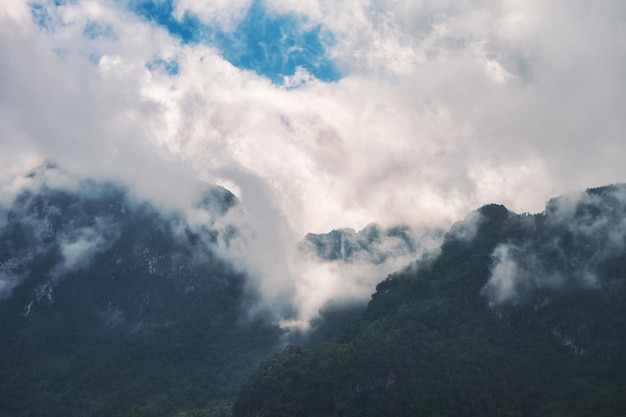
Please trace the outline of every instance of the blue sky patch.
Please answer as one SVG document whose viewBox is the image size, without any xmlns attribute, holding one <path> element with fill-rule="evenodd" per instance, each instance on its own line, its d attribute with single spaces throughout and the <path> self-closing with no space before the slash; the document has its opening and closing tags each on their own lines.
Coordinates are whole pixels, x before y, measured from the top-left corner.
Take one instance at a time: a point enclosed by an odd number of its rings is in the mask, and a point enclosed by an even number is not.
<svg viewBox="0 0 626 417">
<path fill-rule="evenodd" d="M 174 8 L 172 0 L 131 0 L 129 4 L 130 9 L 134 12 L 150 21 L 155 23 L 163 27 L 173 35 L 178 37 L 185 43 L 196 43 L 206 38 L 209 28 L 204 25 L 198 18 L 186 12 L 180 21 L 173 16 Z"/>
<path fill-rule="evenodd" d="M 87 57 L 90 62 L 94 65 L 99 65 L 100 60 L 102 57 L 102 55 L 95 53 L 90 53 Z"/>
<path fill-rule="evenodd" d="M 85 27 L 83 34 L 87 37 L 91 39 L 96 39 L 101 37 L 108 38 L 114 38 L 114 32 L 111 26 L 107 24 L 101 22 L 95 21 L 89 21 Z"/>
<path fill-rule="evenodd" d="M 32 17 L 34 22 L 41 28 L 45 30 L 52 30 L 52 18 L 48 10 L 45 6 L 41 4 L 33 3 L 30 7 Z"/>
<path fill-rule="evenodd" d="M 291 15 L 281 15 L 269 13 L 261 0 L 255 0 L 242 20 L 233 31 L 227 32 L 219 28 L 205 25 L 195 16 L 187 12 L 179 21 L 173 15 L 173 0 L 132 0 L 129 7 L 136 13 L 168 30 L 171 34 L 180 38 L 183 43 L 208 43 L 218 48 L 224 58 L 239 68 L 250 70 L 268 78 L 276 84 L 282 84 L 285 76 L 293 75 L 299 66 L 320 80 L 330 82 L 339 80 L 341 75 L 336 67 L 326 54 L 327 47 L 332 46 L 333 40 L 331 35 L 325 33 L 320 25 L 307 28 L 302 27 L 304 22 Z"/>
<path fill-rule="evenodd" d="M 146 64 L 146 67 L 151 71 L 162 71 L 171 76 L 177 75 L 179 71 L 179 66 L 177 61 L 173 60 L 167 61 L 159 58 L 151 61 Z"/>
</svg>

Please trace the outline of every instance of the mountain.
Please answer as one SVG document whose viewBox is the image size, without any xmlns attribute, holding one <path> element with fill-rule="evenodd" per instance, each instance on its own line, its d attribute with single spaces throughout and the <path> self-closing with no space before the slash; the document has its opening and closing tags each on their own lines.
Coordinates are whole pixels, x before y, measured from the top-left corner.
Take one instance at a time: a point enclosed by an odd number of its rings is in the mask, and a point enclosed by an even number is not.
<svg viewBox="0 0 626 417">
<path fill-rule="evenodd" d="M 439 246 L 443 237 L 443 231 L 436 229 L 412 229 L 407 226 L 398 226 L 383 228 L 375 224 L 371 224 L 357 232 L 352 229 L 336 229 L 324 234 L 318 234 L 308 233 L 298 248 L 301 253 L 310 254 L 323 261 L 331 262 L 338 261 L 349 263 L 366 261 L 375 264 L 380 264 L 392 259 L 405 258 L 411 261 L 426 252 L 434 249 Z"/>
<path fill-rule="evenodd" d="M 232 401 L 243 378 L 262 360 L 280 349 L 282 333 L 271 317 L 265 317 L 259 308 L 254 316 L 248 310 L 259 301 L 245 284 L 246 278 L 218 255 L 220 245 L 224 245 L 239 232 L 221 220 L 238 205 L 235 195 L 220 187 L 205 185 L 194 209 L 205 219 L 200 226 L 190 224 L 182 213 L 164 210 L 146 201 L 137 200 L 125 187 L 111 183 L 82 180 L 62 186 L 43 185 L 21 191 L 11 204 L 1 208 L 0 237 L 0 416 L 169 416 L 179 411 L 217 413 L 223 401 Z M 32 177 L 51 175 L 49 170 L 33 173 Z"/>
<path fill-rule="evenodd" d="M 497 204 L 486 205 L 455 225 L 443 236 L 439 231 L 370 225 L 359 232 L 341 228 L 326 234 L 308 234 L 299 246 L 301 254 L 314 262 L 331 263 L 335 272 L 356 274 L 409 264 L 380 282 L 366 307 L 352 299 L 337 299 L 322 308 L 306 333 L 287 335 L 264 309 L 247 276 L 223 255 L 230 244 L 239 245 L 240 232 L 231 220 L 239 208 L 237 198 L 223 187 L 202 185 L 190 213 L 144 201 L 119 183 L 61 178 L 54 166 L 33 173 L 19 193 L 0 205 L 0 417 L 11 416 L 451 416 L 626 416 L 626 185 L 612 185 L 552 199 L 540 215 L 516 214 Z M 282 350 L 286 340 L 299 344 Z"/>
<path fill-rule="evenodd" d="M 449 230 L 439 253 L 427 257 L 381 281 L 363 313 L 351 323 L 335 341 L 312 348 L 292 346 L 259 367 L 243 386 L 232 410 L 235 417 L 270 416 L 626 416 L 626 244 L 626 185 L 613 185 L 553 199 L 539 215 L 515 214 L 498 204 L 485 205 Z"/>
</svg>

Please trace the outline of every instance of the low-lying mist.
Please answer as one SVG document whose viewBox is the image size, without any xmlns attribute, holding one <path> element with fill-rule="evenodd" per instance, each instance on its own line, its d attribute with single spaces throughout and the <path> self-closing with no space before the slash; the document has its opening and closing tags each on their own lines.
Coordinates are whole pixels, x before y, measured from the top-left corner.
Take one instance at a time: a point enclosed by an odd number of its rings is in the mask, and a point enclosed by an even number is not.
<svg viewBox="0 0 626 417">
<path fill-rule="evenodd" d="M 444 235 L 442 229 L 411 228 L 407 226 L 384 227 L 373 224 L 358 232 L 351 229 L 338 229 L 325 234 L 309 234 L 298 239 L 264 192 L 263 185 L 254 178 L 239 174 L 243 201 L 222 187 L 198 183 L 184 184 L 186 198 L 171 201 L 166 195 L 159 199 L 149 199 L 131 187 L 120 184 L 84 178 L 69 174 L 53 164 L 49 163 L 15 179 L 3 189 L 0 226 L 5 228 L 18 222 L 29 241 L 24 243 L 22 252 L 11 252 L 11 241 L 3 260 L 0 281 L 0 297 L 7 299 L 13 290 L 28 276 L 29 262 L 49 249 L 53 240 L 58 246 L 58 260 L 47 272 L 46 285 L 54 287 L 68 274 L 87 269 L 97 255 L 106 252 L 120 237 L 124 212 L 149 207 L 164 219 L 163 227 L 169 228 L 183 246 L 193 251 L 193 262 L 201 263 L 208 257 L 217 256 L 245 277 L 247 291 L 256 296 L 256 302 L 246 306 L 248 316 L 267 311 L 285 328 L 306 329 L 326 304 L 365 303 L 379 281 L 388 275 L 414 262 L 427 253 L 435 253 Z M 77 199 L 71 206 L 62 208 L 49 197 L 55 193 L 68 193 Z M 107 193 L 116 196 L 108 212 L 95 210 L 92 206 Z M 62 217 L 67 224 L 62 230 L 54 230 Z M 190 235 L 195 243 L 190 245 Z"/>
</svg>

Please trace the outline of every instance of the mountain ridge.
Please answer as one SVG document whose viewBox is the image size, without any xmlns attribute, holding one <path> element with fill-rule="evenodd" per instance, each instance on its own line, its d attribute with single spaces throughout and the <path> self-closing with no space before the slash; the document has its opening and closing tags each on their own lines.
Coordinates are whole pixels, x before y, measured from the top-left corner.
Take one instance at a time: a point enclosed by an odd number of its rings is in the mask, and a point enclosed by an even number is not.
<svg viewBox="0 0 626 417">
<path fill-rule="evenodd" d="M 233 416 L 397 416 L 520 415 L 541 416 L 580 415 L 619 416 L 626 412 L 626 382 L 623 377 L 626 369 L 624 307 L 626 303 L 626 257 L 623 227 L 626 212 L 625 185 L 614 185 L 589 190 L 573 198 L 552 199 L 544 212 L 534 215 L 518 215 L 497 204 L 485 205 L 450 230 L 437 257 L 394 274 L 381 282 L 360 319 L 337 341 L 316 349 L 292 347 L 264 364 L 248 379 L 235 403 Z"/>
<path fill-rule="evenodd" d="M 114 183 L 81 180 L 64 187 L 45 183 L 17 194 L 11 206 L 0 207 L 0 343 L 0 396 L 12 400 L 0 403 L 0 416 L 96 415 L 101 416 L 267 416 L 564 415 L 622 416 L 626 408 L 626 353 L 626 184 L 617 184 L 551 199 L 541 214 L 516 214 L 499 204 L 485 204 L 442 234 L 437 230 L 413 230 L 405 226 L 386 229 L 373 224 L 358 232 L 348 229 L 307 235 L 300 244 L 301 254 L 329 264 L 401 265 L 401 269 L 379 282 L 366 307 L 351 299 L 331 301 L 320 310 L 308 333 L 286 334 L 272 314 L 258 307 L 260 299 L 247 282 L 249 278 L 221 254 L 240 231 L 227 220 L 238 204 L 236 197 L 223 187 L 207 186 L 194 203 L 195 217 L 191 224 L 182 212 L 163 210 Z M 53 174 L 37 171 L 31 178 Z M 287 341 L 293 344 L 279 354 Z"/>
</svg>

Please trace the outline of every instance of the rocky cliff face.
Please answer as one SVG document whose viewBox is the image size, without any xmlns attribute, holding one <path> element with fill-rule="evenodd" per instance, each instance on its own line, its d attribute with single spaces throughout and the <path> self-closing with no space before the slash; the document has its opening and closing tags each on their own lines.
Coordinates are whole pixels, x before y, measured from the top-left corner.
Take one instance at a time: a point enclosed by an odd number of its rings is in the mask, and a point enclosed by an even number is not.
<svg viewBox="0 0 626 417">
<path fill-rule="evenodd" d="M 304 240 L 299 245 L 300 251 L 315 256 L 324 261 L 337 261 L 349 263 L 356 262 L 366 262 L 376 264 L 380 264 L 392 259 L 404 258 L 409 262 L 419 257 L 425 253 L 439 247 L 444 231 L 437 229 L 413 229 L 407 226 L 400 226 L 385 228 L 372 224 L 357 232 L 352 229 L 337 229 L 325 234 L 307 234 Z"/>
</svg>

